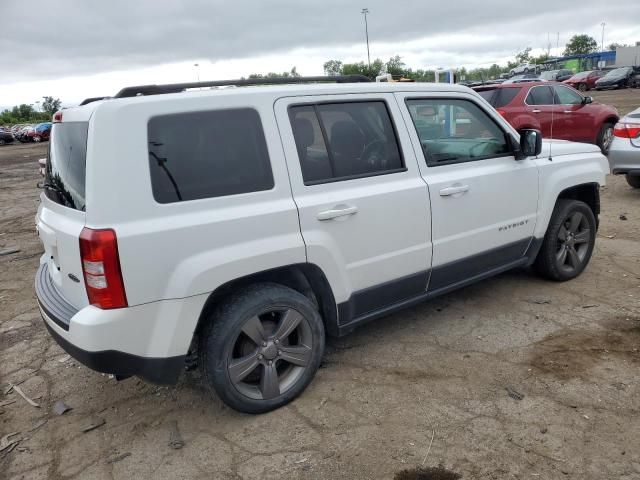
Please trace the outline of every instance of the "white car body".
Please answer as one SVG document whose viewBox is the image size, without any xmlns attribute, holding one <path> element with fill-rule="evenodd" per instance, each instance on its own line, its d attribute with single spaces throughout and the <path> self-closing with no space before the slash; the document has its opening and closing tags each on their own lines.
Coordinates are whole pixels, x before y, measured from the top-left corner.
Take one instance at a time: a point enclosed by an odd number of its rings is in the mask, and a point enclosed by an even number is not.
<svg viewBox="0 0 640 480">
<path fill-rule="evenodd" d="M 330 85 L 298 85 L 206 90 L 99 101 L 63 111 L 63 122 L 88 122 L 86 165 L 86 211 L 64 207 L 42 194 L 36 220 L 44 250 L 36 288 L 44 321 L 60 344 L 94 369 L 122 375 L 136 374 L 156 382 L 175 382 L 208 299 L 231 281 L 291 266 L 313 269 L 326 279 L 332 301 L 325 319 L 329 333 L 345 334 L 361 322 L 514 267 L 530 265 L 543 238 L 557 198 L 574 187 L 597 189 L 604 184 L 609 165 L 597 146 L 554 141 L 550 161 L 547 141 L 542 154 L 517 161 L 511 153 L 498 158 L 428 167 L 405 100 L 413 98 L 452 98 L 472 101 L 507 134 L 518 140 L 519 134 L 476 93 L 467 88 L 449 84 L 361 83 Z M 153 199 L 148 160 L 147 124 L 154 116 L 238 108 L 250 107 L 259 113 L 271 164 L 274 188 L 263 191 L 180 202 L 160 204 Z M 387 102 L 406 168 L 398 173 L 305 186 L 287 108 L 302 102 L 330 102 L 371 100 Z M 115 230 L 119 257 L 128 307 L 104 310 L 90 304 L 83 275 L 79 237 L 84 228 Z M 67 314 L 65 326 L 53 317 Z M 54 294 L 53 307 L 44 297 Z"/>
</svg>

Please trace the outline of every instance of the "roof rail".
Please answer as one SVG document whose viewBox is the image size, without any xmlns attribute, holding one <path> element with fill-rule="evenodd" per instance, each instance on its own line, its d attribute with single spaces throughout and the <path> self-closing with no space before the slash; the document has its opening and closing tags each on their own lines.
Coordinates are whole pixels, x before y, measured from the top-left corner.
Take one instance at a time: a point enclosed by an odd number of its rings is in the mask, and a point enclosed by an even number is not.
<svg viewBox="0 0 640 480">
<path fill-rule="evenodd" d="M 104 97 L 93 97 L 87 98 L 80 103 L 79 105 L 81 106 L 86 105 L 93 102 L 103 100 L 111 97 Z"/>
<path fill-rule="evenodd" d="M 152 95 L 173 93 L 177 93 L 189 89 L 210 87 L 233 86 L 268 85 L 285 84 L 312 83 L 349 83 L 372 82 L 369 78 L 363 75 L 341 75 L 339 76 L 319 76 L 297 77 L 279 77 L 226 80 L 182 83 L 158 85 L 147 85 L 127 87 L 119 91 L 113 98 L 122 98 L 133 97 L 141 95 Z"/>
</svg>

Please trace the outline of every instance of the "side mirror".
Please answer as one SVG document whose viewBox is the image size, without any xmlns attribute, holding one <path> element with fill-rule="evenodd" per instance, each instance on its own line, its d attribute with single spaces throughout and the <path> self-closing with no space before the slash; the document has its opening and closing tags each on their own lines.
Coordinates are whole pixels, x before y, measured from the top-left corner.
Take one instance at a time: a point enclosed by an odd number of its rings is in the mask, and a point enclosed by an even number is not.
<svg viewBox="0 0 640 480">
<path fill-rule="evenodd" d="M 591 104 L 593 102 L 593 98 L 590 96 L 583 97 L 582 104 Z"/>
<path fill-rule="evenodd" d="M 515 143 L 514 154 L 516 160 L 521 160 L 533 156 L 538 156 L 542 150 L 542 135 L 540 131 L 533 129 L 524 129 L 520 131 L 520 140 L 519 145 L 515 140 L 511 143 Z"/>
</svg>

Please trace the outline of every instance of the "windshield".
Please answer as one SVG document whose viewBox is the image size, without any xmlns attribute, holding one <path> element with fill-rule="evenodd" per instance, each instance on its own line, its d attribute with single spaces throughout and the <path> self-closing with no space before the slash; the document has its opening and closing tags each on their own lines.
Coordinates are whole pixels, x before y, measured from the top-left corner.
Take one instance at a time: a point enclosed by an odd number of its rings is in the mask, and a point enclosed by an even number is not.
<svg viewBox="0 0 640 480">
<path fill-rule="evenodd" d="M 573 78 L 574 79 L 578 80 L 583 79 L 588 77 L 588 75 L 592 72 L 588 71 L 584 71 L 586 72 L 581 72 L 574 75 Z"/>
<path fill-rule="evenodd" d="M 625 75 L 629 72 L 629 68 L 617 68 L 607 73 L 604 78 L 610 78 L 621 77 Z"/>
<path fill-rule="evenodd" d="M 86 152 L 88 128 L 88 122 L 66 122 L 53 125 L 49 148 L 49 152 L 45 172 L 44 192 L 47 197 L 58 204 L 78 210 L 85 211 L 85 180 Z"/>
</svg>

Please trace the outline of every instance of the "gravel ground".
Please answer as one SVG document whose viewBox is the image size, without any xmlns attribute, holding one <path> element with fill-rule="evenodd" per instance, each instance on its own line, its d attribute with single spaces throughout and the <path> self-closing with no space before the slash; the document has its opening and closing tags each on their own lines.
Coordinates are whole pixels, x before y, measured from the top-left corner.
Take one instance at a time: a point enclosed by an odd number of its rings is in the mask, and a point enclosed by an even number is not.
<svg viewBox="0 0 640 480">
<path fill-rule="evenodd" d="M 370 324 L 344 338 L 329 340 L 324 363 L 311 387 L 292 404 L 272 413 L 253 417 L 231 411 L 205 390 L 196 371 L 186 373 L 177 387 L 162 388 L 131 378 L 121 382 L 84 368 L 66 355 L 45 332 L 31 286 L 41 250 L 32 222 L 38 203 L 36 160 L 45 153 L 46 145 L 19 145 L 0 148 L 0 249 L 17 246 L 21 251 L 0 258 L 0 477 L 8 479 L 161 479 L 276 479 L 291 478 L 340 479 L 370 478 L 475 479 L 639 479 L 640 475 L 640 190 L 632 190 L 621 177 L 610 177 L 602 192 L 601 224 L 593 259 L 582 277 L 562 285 L 541 280 L 529 271 L 511 272 Z M 600 99 L 616 104 L 622 113 L 640 105 L 640 91 L 594 93 Z M 185 446 L 177 450 L 168 445 L 173 429 L 178 428 Z M 73 408 L 62 416 L 53 412 L 53 405 L 60 400 Z M 39 406 L 32 406 L 7 384 L 12 383 Z"/>
</svg>

